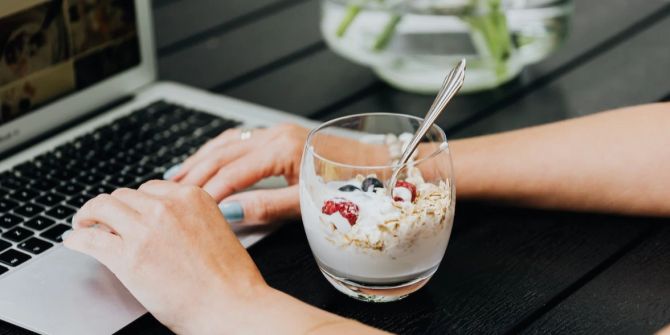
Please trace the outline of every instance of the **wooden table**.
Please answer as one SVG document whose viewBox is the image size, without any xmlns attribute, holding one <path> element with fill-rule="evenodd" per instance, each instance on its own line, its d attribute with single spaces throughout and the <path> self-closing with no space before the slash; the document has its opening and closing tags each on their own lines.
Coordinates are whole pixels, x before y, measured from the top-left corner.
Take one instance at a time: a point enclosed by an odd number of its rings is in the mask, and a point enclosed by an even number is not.
<svg viewBox="0 0 670 335">
<path fill-rule="evenodd" d="M 446 255 L 435 277 L 426 287 L 403 301 L 386 304 L 368 304 L 355 301 L 334 290 L 321 275 L 313 259 L 300 222 L 289 223 L 249 250 L 269 284 L 315 306 L 389 331 L 401 333 L 626 333 L 650 333 L 670 322 L 670 220 L 558 212 L 499 207 L 489 204 L 458 202 L 454 231 Z M 342 59 L 327 48 L 319 33 L 319 2 L 312 0 L 154 0 L 154 9 L 161 79 L 181 82 L 319 120 L 363 112 L 393 112 L 423 115 L 433 98 L 400 92 L 380 82 L 370 70 Z M 548 59 L 526 69 L 518 79 L 497 90 L 456 97 L 446 115 L 439 121 L 452 139 L 525 127 L 624 106 L 670 99 L 670 3 L 666 0 L 577 0 L 571 35 L 562 49 Z M 148 315 L 121 331 L 125 333 L 160 334 L 169 332 Z M 19 330 L 4 324 L 5 332 L 15 334 Z"/>
<path fill-rule="evenodd" d="M 334 290 L 321 275 L 312 256 L 300 222 L 290 223 L 249 250 L 269 284 L 315 306 L 397 333 L 650 333 L 670 322 L 670 221 L 504 208 L 483 204 L 459 202 L 452 239 L 438 273 L 425 288 L 401 302 L 375 305 L 355 301 Z M 379 81 L 371 71 L 339 57 L 326 47 L 319 32 L 319 2 L 312 0 L 166 0 L 154 2 L 161 79 L 182 82 L 318 120 L 362 112 L 393 112 L 423 115 L 433 98 L 400 92 Z M 519 79 L 499 89 L 484 93 L 456 97 L 447 114 L 439 122 L 451 138 L 491 133 L 569 118 L 613 108 L 668 99 L 670 91 L 670 2 L 663 0 L 577 0 L 570 38 L 561 50 L 548 59 L 525 70 Z M 148 318 L 126 330 L 154 330 L 155 321 Z"/>
</svg>

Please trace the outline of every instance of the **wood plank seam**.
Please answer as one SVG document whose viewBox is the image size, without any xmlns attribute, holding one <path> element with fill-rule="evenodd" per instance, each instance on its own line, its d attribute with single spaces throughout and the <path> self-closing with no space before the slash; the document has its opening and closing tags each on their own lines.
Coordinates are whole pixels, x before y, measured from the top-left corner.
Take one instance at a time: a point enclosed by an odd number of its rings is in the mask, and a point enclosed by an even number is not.
<svg viewBox="0 0 670 335">
<path fill-rule="evenodd" d="M 242 74 L 217 85 L 211 88 L 210 91 L 218 92 L 220 93 L 234 87 L 245 83 L 260 77 L 273 71 L 276 69 L 310 56 L 324 49 L 326 46 L 323 41 L 318 41 L 285 56 L 263 65 L 251 71 Z"/>
<path fill-rule="evenodd" d="M 312 119 L 320 119 L 325 118 L 329 114 L 343 108 L 369 96 L 370 95 L 380 90 L 387 85 L 381 81 L 376 81 L 364 88 L 329 105 L 310 114 L 309 117 Z"/>
<path fill-rule="evenodd" d="M 209 38 L 244 26 L 250 24 L 263 18 L 272 15 L 310 0 L 287 0 L 285 1 L 280 1 L 253 11 L 222 23 L 209 29 L 193 34 L 188 37 L 172 43 L 158 49 L 157 53 L 159 57 L 163 57 L 187 48 Z"/>
<path fill-rule="evenodd" d="M 605 271 L 626 255 L 640 246 L 651 237 L 659 233 L 660 229 L 659 225 L 655 225 L 650 227 L 633 240 L 625 245 L 591 270 L 587 272 L 581 277 L 550 299 L 542 306 L 528 315 L 528 316 L 522 319 L 509 329 L 505 334 L 517 334 L 529 326 L 535 321 L 551 310 Z"/>
</svg>

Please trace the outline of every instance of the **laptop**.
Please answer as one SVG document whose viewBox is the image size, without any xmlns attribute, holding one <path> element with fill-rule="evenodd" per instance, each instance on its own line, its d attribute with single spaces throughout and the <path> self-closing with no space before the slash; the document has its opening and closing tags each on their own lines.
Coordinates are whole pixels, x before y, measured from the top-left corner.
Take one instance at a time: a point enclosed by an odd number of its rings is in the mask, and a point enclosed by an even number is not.
<svg viewBox="0 0 670 335">
<path fill-rule="evenodd" d="M 310 126 L 310 122 L 296 116 L 175 83 L 156 82 L 156 74 L 150 0 L 1 0 L 0 8 L 0 319 L 38 333 L 49 334 L 109 334 L 119 330 L 147 312 L 107 269 L 92 258 L 66 249 L 61 245 L 61 234 L 70 228 L 71 217 L 82 204 L 97 194 L 110 192 L 119 187 L 137 187 L 147 180 L 159 179 L 167 168 L 183 160 L 209 139 L 231 127 L 267 127 L 279 122 L 295 122 Z M 236 229 L 240 241 L 248 247 L 268 234 L 267 230 L 248 231 Z M 268 181 L 265 187 L 278 186 L 277 181 Z"/>
</svg>

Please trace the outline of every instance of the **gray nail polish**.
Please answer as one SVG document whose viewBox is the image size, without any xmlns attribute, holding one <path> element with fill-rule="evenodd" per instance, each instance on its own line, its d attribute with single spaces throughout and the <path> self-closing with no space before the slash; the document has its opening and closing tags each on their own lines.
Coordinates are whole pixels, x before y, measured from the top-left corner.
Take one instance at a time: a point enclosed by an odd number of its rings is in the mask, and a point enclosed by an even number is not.
<svg viewBox="0 0 670 335">
<path fill-rule="evenodd" d="M 221 212 L 226 219 L 230 223 L 234 223 L 241 222 L 244 218 L 244 211 L 240 203 L 236 201 L 231 201 L 229 202 L 223 202 L 219 204 L 219 208 Z"/>
<path fill-rule="evenodd" d="M 68 236 L 72 233 L 73 230 L 71 229 L 66 231 L 61 235 L 61 239 L 63 240 L 66 240 Z"/>
<path fill-rule="evenodd" d="M 178 173 L 181 167 L 181 164 L 176 164 L 168 169 L 164 172 L 163 177 L 164 180 L 168 180 Z"/>
</svg>

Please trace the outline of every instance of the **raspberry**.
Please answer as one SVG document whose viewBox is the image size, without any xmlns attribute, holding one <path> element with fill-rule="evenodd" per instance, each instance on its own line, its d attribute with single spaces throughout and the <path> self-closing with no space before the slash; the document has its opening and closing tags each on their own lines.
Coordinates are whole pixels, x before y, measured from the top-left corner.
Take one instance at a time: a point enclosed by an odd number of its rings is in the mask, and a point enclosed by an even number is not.
<svg viewBox="0 0 670 335">
<path fill-rule="evenodd" d="M 322 208 L 322 213 L 327 215 L 331 215 L 337 212 L 349 222 L 351 226 L 355 225 L 358 218 L 359 211 L 359 207 L 355 204 L 351 202 L 341 198 L 336 198 L 333 200 L 327 200 L 324 204 Z"/>
<path fill-rule="evenodd" d="M 337 202 L 336 204 L 333 200 L 329 200 L 325 202 L 322 208 L 322 213 L 328 215 L 330 215 L 338 211 L 338 209 Z"/>
<path fill-rule="evenodd" d="M 402 187 L 408 189 L 411 193 L 411 201 L 414 202 L 416 198 L 417 194 L 415 185 L 406 181 L 402 181 L 400 180 L 396 182 L 396 187 Z M 399 201 L 396 196 L 393 200 Z M 401 198 L 400 201 L 402 200 Z"/>
</svg>

